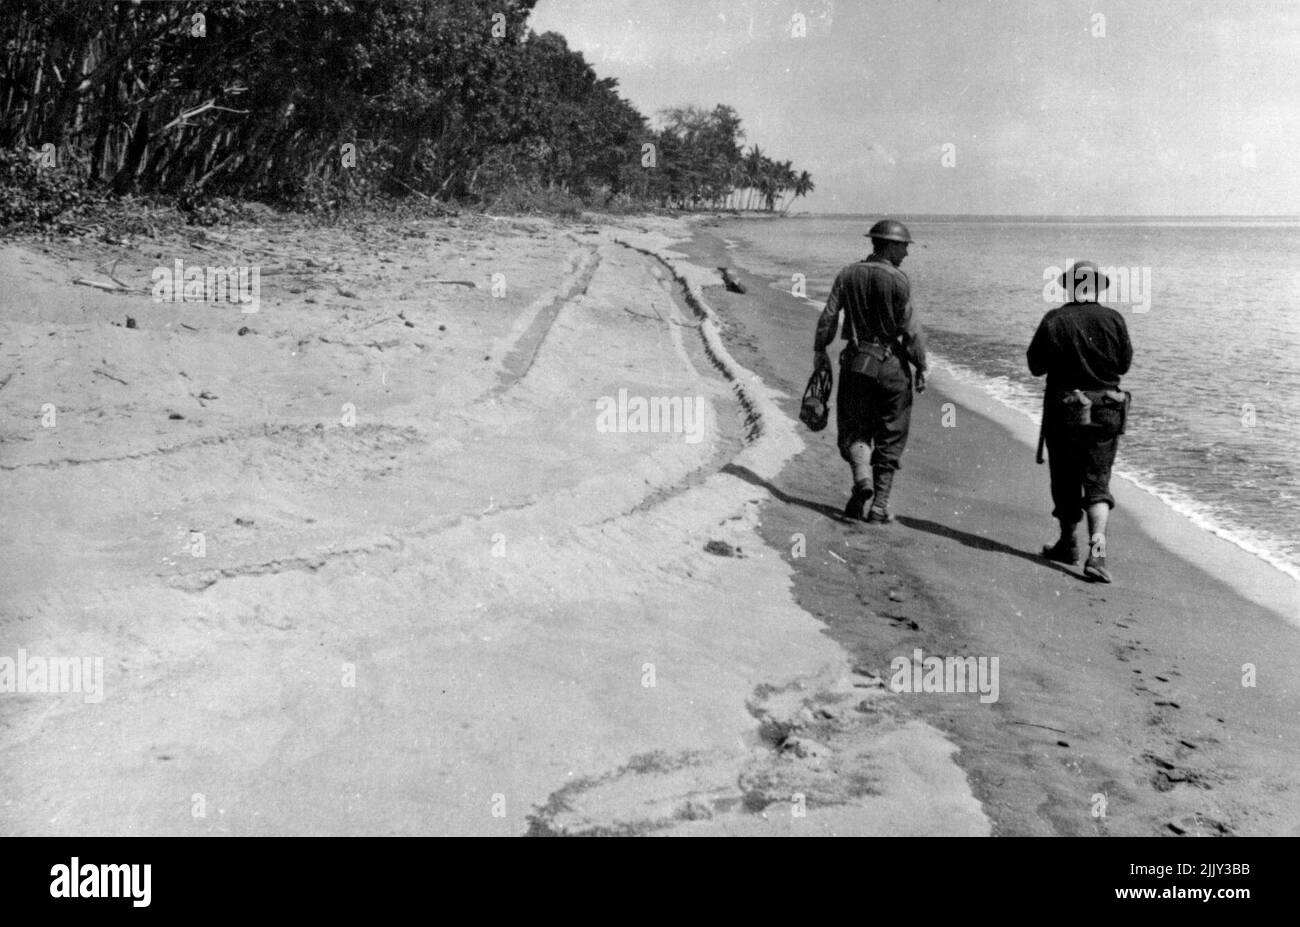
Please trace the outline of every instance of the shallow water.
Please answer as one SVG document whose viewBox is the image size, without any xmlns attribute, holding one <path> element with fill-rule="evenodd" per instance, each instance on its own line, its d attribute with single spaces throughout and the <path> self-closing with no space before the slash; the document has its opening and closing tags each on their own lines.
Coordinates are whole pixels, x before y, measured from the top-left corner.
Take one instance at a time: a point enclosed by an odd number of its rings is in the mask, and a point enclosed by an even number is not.
<svg viewBox="0 0 1300 927">
<path fill-rule="evenodd" d="M 1029 375 L 1023 353 L 1042 315 L 1061 300 L 1047 298 L 1045 281 L 1074 260 L 1093 260 L 1103 267 L 1121 268 L 1105 301 L 1124 314 L 1135 349 L 1134 367 L 1123 383 L 1134 395 L 1128 433 L 1122 441 L 1117 469 L 1195 520 L 1300 579 L 1300 347 L 1300 220 L 1269 219 L 1025 221 L 1003 219 L 931 218 L 907 220 L 916 241 L 902 267 L 912 280 L 914 301 L 936 362 L 1027 414 L 1038 416 L 1042 383 Z M 717 232 L 736 244 L 736 262 L 771 278 L 773 288 L 792 291 L 795 273 L 805 277 L 807 298 L 790 303 L 809 312 L 809 347 L 812 341 L 814 312 L 819 310 L 839 268 L 871 251 L 863 234 L 873 220 L 858 216 L 727 222 Z"/>
</svg>

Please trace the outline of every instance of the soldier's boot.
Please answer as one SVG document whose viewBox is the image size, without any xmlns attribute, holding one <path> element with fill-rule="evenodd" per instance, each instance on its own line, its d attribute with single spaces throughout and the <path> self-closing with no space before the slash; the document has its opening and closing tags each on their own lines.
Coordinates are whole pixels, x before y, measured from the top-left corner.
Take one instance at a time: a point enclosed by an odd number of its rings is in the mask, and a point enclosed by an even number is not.
<svg viewBox="0 0 1300 927">
<path fill-rule="evenodd" d="M 1095 582 L 1106 583 L 1112 582 L 1112 577 L 1106 565 L 1105 536 L 1100 533 L 1094 533 L 1090 540 L 1089 555 L 1085 562 L 1083 570 L 1085 577 Z"/>
<path fill-rule="evenodd" d="M 888 504 L 895 471 L 891 469 L 877 468 L 874 472 L 873 486 L 874 498 L 867 516 L 867 522 L 871 524 L 887 524 L 894 520 L 888 509 Z"/>
<path fill-rule="evenodd" d="M 1076 539 L 1078 521 L 1072 524 L 1061 522 L 1061 536 L 1054 545 L 1043 547 L 1042 554 L 1046 559 L 1074 566 L 1078 562 L 1079 552 Z"/>
<path fill-rule="evenodd" d="M 866 505 L 873 495 L 873 488 L 864 482 L 860 483 L 855 482 L 851 495 L 844 510 L 844 516 L 848 519 L 861 521 L 866 519 Z"/>
</svg>

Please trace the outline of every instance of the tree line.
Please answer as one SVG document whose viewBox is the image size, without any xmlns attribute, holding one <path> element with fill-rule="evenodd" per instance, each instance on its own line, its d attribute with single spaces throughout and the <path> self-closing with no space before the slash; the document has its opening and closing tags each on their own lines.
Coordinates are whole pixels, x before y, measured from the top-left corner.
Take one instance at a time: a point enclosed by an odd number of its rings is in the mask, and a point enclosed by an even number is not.
<svg viewBox="0 0 1300 927">
<path fill-rule="evenodd" d="M 536 0 L 200 0 L 159 3 L 136 0 L 6 0 L 0 27 L 0 145 L 14 165 L 13 152 L 52 160 L 90 187 L 112 192 L 220 195 L 284 202 L 336 203 L 384 195 L 418 195 L 431 200 L 493 203 L 546 190 L 598 206 L 777 209 L 814 189 L 811 177 L 753 147 L 743 150 L 741 118 L 728 106 L 666 110 L 655 127 L 556 33 L 536 34 L 526 23 Z"/>
</svg>

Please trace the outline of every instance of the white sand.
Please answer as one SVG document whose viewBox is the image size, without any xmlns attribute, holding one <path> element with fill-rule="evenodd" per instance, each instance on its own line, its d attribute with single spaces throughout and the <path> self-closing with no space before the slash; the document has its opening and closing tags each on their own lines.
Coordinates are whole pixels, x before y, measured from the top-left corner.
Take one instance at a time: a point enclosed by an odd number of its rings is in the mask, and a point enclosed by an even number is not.
<svg viewBox="0 0 1300 927">
<path fill-rule="evenodd" d="M 939 732 L 900 714 L 874 681 L 850 673 L 845 655 L 790 598 L 790 568 L 756 536 L 760 490 L 716 471 L 729 460 L 771 477 L 803 444 L 763 383 L 732 360 L 715 327 L 672 300 L 665 265 L 633 248 L 661 251 L 682 228 L 666 221 L 592 227 L 482 220 L 456 227 L 427 223 L 412 238 L 374 229 L 364 238 L 279 225 L 199 242 L 208 252 L 173 244 L 126 253 L 115 275 L 142 288 L 155 264 L 260 262 L 299 271 L 262 276 L 262 311 L 248 316 L 231 306 L 162 304 L 69 284 L 123 249 L 10 247 L 0 250 L 0 336 L 12 377 L 0 392 L 0 470 L 6 514 L 0 540 L 0 655 L 100 656 L 105 664 L 104 701 L 89 705 L 77 694 L 0 694 L 0 831 L 9 834 L 518 834 L 526 832 L 988 833 L 988 824 Z M 710 429 L 698 444 L 679 434 L 605 434 L 595 428 L 598 398 L 629 395 L 703 397 Z M 711 278 L 667 257 L 695 293 Z M 730 543 L 740 557 L 704 552 L 707 541 Z M 492 274 L 505 274 L 507 296 L 492 298 Z M 41 427 L 43 404 L 57 408 L 55 427 Z M 742 446 L 745 409 L 759 435 Z M 430 278 L 473 280 L 478 288 L 434 284 Z M 201 531 L 205 556 L 190 553 Z"/>
</svg>

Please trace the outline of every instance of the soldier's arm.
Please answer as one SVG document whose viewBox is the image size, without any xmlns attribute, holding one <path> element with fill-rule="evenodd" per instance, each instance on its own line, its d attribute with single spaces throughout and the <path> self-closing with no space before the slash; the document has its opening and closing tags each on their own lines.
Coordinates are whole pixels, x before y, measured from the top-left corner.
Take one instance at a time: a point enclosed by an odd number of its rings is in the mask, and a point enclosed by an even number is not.
<svg viewBox="0 0 1300 927">
<path fill-rule="evenodd" d="M 1035 376 L 1041 376 L 1047 373 L 1050 362 L 1050 354 L 1051 348 L 1046 316 L 1044 317 L 1034 335 L 1027 351 L 1027 359 L 1030 372 Z"/>
<path fill-rule="evenodd" d="M 924 375 L 928 368 L 925 337 L 910 303 L 910 288 L 907 283 L 900 281 L 895 292 L 895 305 L 900 307 L 897 311 L 896 321 L 904 354 L 919 374 Z"/>
<path fill-rule="evenodd" d="M 835 338 L 839 314 L 839 296 L 841 287 L 840 278 L 837 276 L 826 305 L 819 319 L 816 332 L 814 347 L 815 354 L 824 353 Z"/>
<path fill-rule="evenodd" d="M 1116 314 L 1120 338 L 1120 354 L 1118 360 L 1117 370 L 1121 376 L 1127 374 L 1131 366 L 1133 355 L 1133 350 L 1126 323 L 1122 315 Z"/>
</svg>

